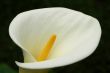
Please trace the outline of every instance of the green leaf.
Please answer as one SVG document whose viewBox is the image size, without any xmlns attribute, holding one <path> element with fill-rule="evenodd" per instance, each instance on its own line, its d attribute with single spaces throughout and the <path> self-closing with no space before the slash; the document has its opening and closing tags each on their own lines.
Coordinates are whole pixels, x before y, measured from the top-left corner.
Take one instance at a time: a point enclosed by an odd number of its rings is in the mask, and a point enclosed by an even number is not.
<svg viewBox="0 0 110 73">
<path fill-rule="evenodd" d="M 17 73 L 17 72 L 7 65 L 5 64 L 0 64 L 0 73 Z"/>
</svg>

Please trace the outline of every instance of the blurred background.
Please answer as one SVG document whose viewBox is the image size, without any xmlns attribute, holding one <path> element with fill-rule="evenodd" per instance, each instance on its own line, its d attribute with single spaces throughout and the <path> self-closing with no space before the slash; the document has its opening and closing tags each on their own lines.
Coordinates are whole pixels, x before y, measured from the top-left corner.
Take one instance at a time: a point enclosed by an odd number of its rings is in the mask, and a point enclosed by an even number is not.
<svg viewBox="0 0 110 73">
<path fill-rule="evenodd" d="M 0 73 L 18 73 L 18 68 L 15 63 L 15 60 L 20 61 L 22 61 L 23 60 L 22 53 L 19 47 L 13 42 L 9 36 L 8 31 L 9 25 L 12 20 L 17 14 L 22 12 L 24 11 L 41 8 L 52 7 L 64 7 L 72 9 L 79 11 L 80 11 L 87 14 L 92 16 L 98 19 L 101 25 L 102 31 L 102 36 L 99 45 L 96 50 L 92 55 L 85 59 L 81 61 L 74 64 L 58 68 L 53 69 L 50 73 L 86 73 L 110 73 L 110 46 L 109 48 L 110 42 L 110 38 L 109 40 L 110 34 L 110 0 L 0 0 Z"/>
</svg>

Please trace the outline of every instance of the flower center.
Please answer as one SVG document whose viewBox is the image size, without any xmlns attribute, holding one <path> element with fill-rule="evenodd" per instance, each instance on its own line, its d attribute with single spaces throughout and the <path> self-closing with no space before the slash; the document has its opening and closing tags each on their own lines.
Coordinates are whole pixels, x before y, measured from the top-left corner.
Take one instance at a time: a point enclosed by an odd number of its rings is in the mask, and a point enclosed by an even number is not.
<svg viewBox="0 0 110 73">
<path fill-rule="evenodd" d="M 49 52 L 50 52 L 52 47 L 55 42 L 56 38 L 56 36 L 57 35 L 53 34 L 48 41 L 44 47 L 40 52 L 38 56 L 37 57 L 37 61 L 42 61 L 46 60 L 49 54 Z"/>
</svg>

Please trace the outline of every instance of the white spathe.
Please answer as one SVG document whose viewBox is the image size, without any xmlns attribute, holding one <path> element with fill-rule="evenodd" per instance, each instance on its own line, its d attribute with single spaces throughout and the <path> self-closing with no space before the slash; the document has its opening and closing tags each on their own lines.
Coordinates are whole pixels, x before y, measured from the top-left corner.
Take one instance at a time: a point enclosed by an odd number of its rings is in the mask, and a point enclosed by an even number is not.
<svg viewBox="0 0 110 73">
<path fill-rule="evenodd" d="M 22 68 L 29 69 L 43 69 L 56 67 L 68 65 L 74 63 L 83 59 L 87 57 L 91 54 L 93 53 L 93 52 L 96 48 L 99 42 L 101 35 L 101 28 L 99 23 L 98 20 L 90 16 L 80 12 L 73 10 L 65 8 L 59 7 L 54 7 L 52 8 L 45 8 L 32 10 L 21 13 L 17 15 L 11 23 L 9 28 L 9 32 L 10 36 L 15 43 L 23 50 L 24 59 L 24 63 L 16 62 L 17 65 Z M 56 34 L 57 38 L 53 47 L 49 55 L 48 60 L 37 62 L 36 58 L 39 53 L 39 51 L 43 48 L 44 44 L 48 41 L 49 37 L 54 34 Z"/>
</svg>

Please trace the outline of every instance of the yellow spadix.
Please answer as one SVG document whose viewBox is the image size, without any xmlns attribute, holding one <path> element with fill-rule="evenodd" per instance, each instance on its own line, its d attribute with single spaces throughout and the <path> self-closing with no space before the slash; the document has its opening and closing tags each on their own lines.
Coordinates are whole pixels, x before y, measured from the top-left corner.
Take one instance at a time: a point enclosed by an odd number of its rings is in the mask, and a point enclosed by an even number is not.
<svg viewBox="0 0 110 73">
<path fill-rule="evenodd" d="M 53 34 L 48 41 L 46 45 L 44 45 L 44 47 L 41 51 L 37 57 L 37 61 L 42 61 L 46 60 L 49 54 L 49 52 L 50 52 L 53 45 L 56 39 L 56 35 L 54 34 Z"/>
</svg>

